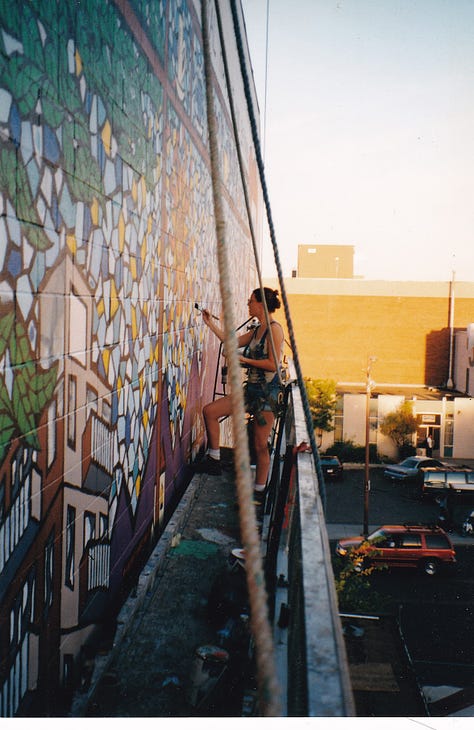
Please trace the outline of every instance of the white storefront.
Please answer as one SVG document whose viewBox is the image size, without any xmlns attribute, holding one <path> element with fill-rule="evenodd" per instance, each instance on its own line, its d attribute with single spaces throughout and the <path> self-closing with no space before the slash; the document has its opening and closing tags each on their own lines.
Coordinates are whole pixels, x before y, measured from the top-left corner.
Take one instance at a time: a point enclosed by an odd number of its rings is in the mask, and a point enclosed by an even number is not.
<svg viewBox="0 0 474 730">
<path fill-rule="evenodd" d="M 417 432 L 413 440 L 413 446 L 421 447 L 429 432 L 434 441 L 433 455 L 441 458 L 474 459 L 474 398 L 467 396 L 452 397 L 443 397 L 439 400 L 425 400 L 418 398 L 408 398 L 413 405 L 413 412 L 418 422 Z M 379 456 L 394 459 L 398 458 L 397 448 L 391 439 L 382 434 L 379 427 L 387 413 L 394 412 L 406 398 L 402 395 L 381 395 L 371 397 L 370 405 L 369 422 L 370 443 L 376 443 Z M 351 442 L 355 445 L 365 445 L 366 421 L 366 394 L 343 394 L 342 423 L 342 440 Z M 324 433 L 320 450 L 324 451 L 334 443 L 335 432 Z"/>
</svg>

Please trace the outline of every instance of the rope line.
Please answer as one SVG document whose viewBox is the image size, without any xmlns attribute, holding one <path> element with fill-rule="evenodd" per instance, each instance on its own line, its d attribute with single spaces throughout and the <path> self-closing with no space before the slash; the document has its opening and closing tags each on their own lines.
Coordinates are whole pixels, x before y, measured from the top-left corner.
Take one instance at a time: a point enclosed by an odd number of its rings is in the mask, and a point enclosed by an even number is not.
<svg viewBox="0 0 474 730">
<path fill-rule="evenodd" d="M 232 420 L 235 448 L 235 463 L 241 534 L 243 546 L 246 553 L 246 576 L 249 595 L 251 628 L 256 650 L 257 677 L 260 707 L 265 716 L 280 716 L 279 690 L 276 675 L 272 634 L 268 618 L 267 599 L 255 510 L 252 502 L 253 492 L 247 434 L 245 426 L 245 416 L 240 368 L 237 352 L 237 340 L 235 332 L 232 295 L 226 238 L 225 223 L 219 167 L 216 118 L 213 93 L 211 56 L 208 23 L 208 0 L 203 0 L 201 8 L 205 84 L 212 187 L 217 243 L 217 255 L 219 271 L 219 283 L 223 306 L 225 342 L 231 384 Z"/>
<path fill-rule="evenodd" d="M 318 452 L 315 440 L 310 408 L 299 359 L 288 301 L 285 288 L 273 221 L 264 170 L 264 165 L 262 157 L 256 121 L 250 89 L 249 77 L 247 71 L 236 1 L 230 0 L 234 28 L 243 82 L 254 146 L 256 154 L 267 218 L 274 256 L 283 303 L 298 384 L 303 405 L 303 409 L 318 481 L 320 493 L 324 509 L 326 500 L 325 485 Z"/>
</svg>

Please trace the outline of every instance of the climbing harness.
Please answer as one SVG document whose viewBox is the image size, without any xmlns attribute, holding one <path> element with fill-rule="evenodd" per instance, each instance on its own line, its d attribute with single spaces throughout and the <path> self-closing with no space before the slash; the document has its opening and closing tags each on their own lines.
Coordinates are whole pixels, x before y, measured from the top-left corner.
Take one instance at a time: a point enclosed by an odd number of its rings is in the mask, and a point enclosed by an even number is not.
<svg viewBox="0 0 474 730">
<path fill-rule="evenodd" d="M 226 363 L 224 346 L 222 342 L 220 342 L 219 347 L 214 385 L 213 394 L 213 400 L 215 400 L 216 396 L 221 396 L 226 395 L 226 389 L 228 373 L 228 368 Z M 250 323 L 255 318 L 250 317 L 235 329 L 238 333 L 242 328 Z M 221 380 L 222 390 L 218 390 L 218 385 L 219 371 L 221 375 Z M 253 328 L 253 324 L 247 328 L 249 329 Z M 226 415 L 223 420 L 228 417 Z M 222 361 L 224 364 L 220 365 Z"/>
<path fill-rule="evenodd" d="M 244 384 L 244 396 L 247 412 L 254 417 L 259 425 L 265 425 L 266 422 L 262 414 L 268 404 L 275 417 L 279 417 L 282 413 L 284 398 L 285 387 L 277 372 L 270 381 L 267 380 L 265 373 L 261 368 L 247 367 L 247 380 Z M 267 358 L 267 354 L 265 344 L 270 328 L 267 328 L 256 345 L 252 349 L 252 343 L 255 338 L 257 330 L 254 331 L 252 339 L 245 349 L 243 355 L 258 360 Z"/>
</svg>

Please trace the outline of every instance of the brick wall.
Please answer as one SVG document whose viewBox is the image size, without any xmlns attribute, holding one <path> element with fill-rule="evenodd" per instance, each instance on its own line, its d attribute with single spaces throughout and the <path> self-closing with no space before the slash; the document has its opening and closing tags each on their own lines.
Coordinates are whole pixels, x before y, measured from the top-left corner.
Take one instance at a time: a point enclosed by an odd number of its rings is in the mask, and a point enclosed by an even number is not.
<svg viewBox="0 0 474 730">
<path fill-rule="evenodd" d="M 289 293 L 288 299 L 303 376 L 318 378 L 332 378 L 339 382 L 364 382 L 367 357 L 372 354 L 378 358 L 372 369 L 373 378 L 377 383 L 441 385 L 447 381 L 449 358 L 449 300 L 444 297 L 426 297 L 351 295 L 299 294 Z M 465 328 L 474 316 L 474 301 L 470 298 L 460 298 L 455 301 L 454 327 Z"/>
</svg>

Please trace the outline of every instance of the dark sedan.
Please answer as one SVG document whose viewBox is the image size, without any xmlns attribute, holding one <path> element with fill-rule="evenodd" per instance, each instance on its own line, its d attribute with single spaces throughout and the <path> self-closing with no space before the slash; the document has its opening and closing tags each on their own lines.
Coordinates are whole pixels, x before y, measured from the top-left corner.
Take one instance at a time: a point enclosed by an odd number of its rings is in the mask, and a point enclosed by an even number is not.
<svg viewBox="0 0 474 730">
<path fill-rule="evenodd" d="M 424 468 L 441 467 L 445 466 L 441 461 L 427 457 L 412 456 L 405 459 L 398 464 L 387 466 L 384 471 L 384 476 L 392 480 L 404 482 L 417 479 L 422 473 L 420 470 Z"/>
<path fill-rule="evenodd" d="M 320 460 L 323 474 L 326 479 L 338 479 L 342 478 L 343 474 L 343 466 L 338 457 L 334 455 L 324 455 L 320 456 Z"/>
</svg>

